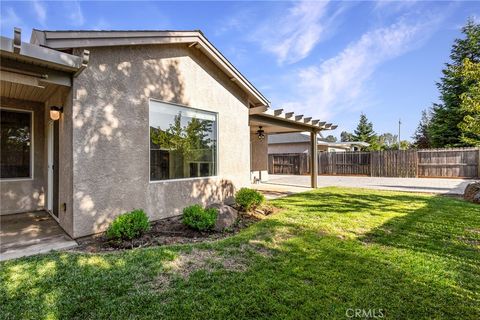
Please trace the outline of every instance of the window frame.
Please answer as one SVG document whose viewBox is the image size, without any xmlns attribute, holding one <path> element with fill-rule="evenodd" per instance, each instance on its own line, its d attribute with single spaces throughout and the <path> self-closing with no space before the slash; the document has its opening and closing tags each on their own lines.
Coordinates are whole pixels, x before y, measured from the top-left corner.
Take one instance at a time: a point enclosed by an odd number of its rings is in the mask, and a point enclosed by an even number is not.
<svg viewBox="0 0 480 320">
<path fill-rule="evenodd" d="M 30 156 L 29 173 L 30 173 L 29 177 L 6 178 L 0 178 L 0 182 L 6 182 L 25 181 L 29 181 L 34 180 L 34 143 L 35 140 L 34 135 L 34 120 L 35 118 L 33 110 L 15 108 L 7 107 L 0 107 L 0 111 L 3 110 L 20 113 L 30 113 Z"/>
<path fill-rule="evenodd" d="M 214 111 L 207 110 L 193 107 L 185 105 L 152 98 L 149 98 L 148 103 L 148 133 L 147 137 L 148 141 L 148 178 L 150 184 L 161 183 L 165 183 L 182 181 L 201 180 L 210 179 L 219 177 L 219 113 Z M 215 115 L 216 129 L 216 136 L 215 134 L 216 142 L 215 165 L 215 175 L 202 177 L 195 177 L 179 178 L 171 179 L 151 180 L 151 140 L 150 133 L 151 122 L 150 115 L 151 103 L 152 101 L 193 110 L 213 114 Z"/>
</svg>

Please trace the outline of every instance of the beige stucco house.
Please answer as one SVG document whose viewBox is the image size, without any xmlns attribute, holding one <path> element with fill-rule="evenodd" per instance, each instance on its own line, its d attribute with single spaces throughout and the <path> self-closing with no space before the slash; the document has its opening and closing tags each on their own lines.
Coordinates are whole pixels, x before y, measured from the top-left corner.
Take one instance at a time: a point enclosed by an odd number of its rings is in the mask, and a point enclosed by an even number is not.
<svg viewBox="0 0 480 320">
<path fill-rule="evenodd" d="M 266 137 L 271 133 L 308 131 L 315 142 L 318 131 L 336 128 L 330 124 L 269 108 L 269 101 L 198 31 L 49 31 L 33 30 L 29 44 L 21 41 L 21 30 L 15 29 L 13 38 L 1 37 L 1 115 L 2 127 L 0 197 L 2 215 L 39 210 L 47 210 L 71 237 L 76 238 L 103 231 L 116 215 L 135 208 L 143 208 L 153 220 L 180 214 L 184 207 L 193 203 L 207 204 L 231 198 L 237 188 L 250 185 L 253 179 L 266 179 L 268 145 Z M 312 187 L 317 183 L 312 176 Z"/>
</svg>

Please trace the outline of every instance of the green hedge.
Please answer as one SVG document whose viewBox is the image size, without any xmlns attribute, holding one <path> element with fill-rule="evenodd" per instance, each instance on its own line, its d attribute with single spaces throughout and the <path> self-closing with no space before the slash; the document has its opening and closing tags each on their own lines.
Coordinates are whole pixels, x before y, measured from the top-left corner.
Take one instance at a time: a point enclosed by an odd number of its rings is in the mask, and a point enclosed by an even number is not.
<svg viewBox="0 0 480 320">
<path fill-rule="evenodd" d="M 256 190 L 248 188 L 241 188 L 235 195 L 235 202 L 240 206 L 247 211 L 248 211 L 257 207 L 261 205 L 265 201 L 265 197 L 259 192 Z"/>
<path fill-rule="evenodd" d="M 142 234 L 150 229 L 150 225 L 148 217 L 145 212 L 141 209 L 137 209 L 130 212 L 125 213 L 115 218 L 107 230 L 106 233 L 107 238 L 111 239 L 122 240 L 130 240 L 137 237 L 141 236 Z"/>
<path fill-rule="evenodd" d="M 194 229 L 203 231 L 207 230 L 211 230 L 215 225 L 218 214 L 218 210 L 214 208 L 206 209 L 199 205 L 193 205 L 186 207 L 183 211 L 182 222 L 186 225 Z"/>
</svg>

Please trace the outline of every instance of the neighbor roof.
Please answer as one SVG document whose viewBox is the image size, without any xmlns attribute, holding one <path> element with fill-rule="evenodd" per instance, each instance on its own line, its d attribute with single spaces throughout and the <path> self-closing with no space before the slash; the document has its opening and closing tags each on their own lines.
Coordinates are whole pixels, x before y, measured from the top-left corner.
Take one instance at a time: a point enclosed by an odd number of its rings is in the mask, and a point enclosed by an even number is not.
<svg viewBox="0 0 480 320">
<path fill-rule="evenodd" d="M 274 144 L 297 143 L 310 143 L 310 133 L 292 133 L 278 134 L 268 135 L 268 144 Z M 365 142 L 330 142 L 324 141 L 321 137 L 317 137 L 317 141 L 319 145 L 325 145 L 335 147 L 342 147 L 347 148 L 353 145 L 367 147 L 370 145 Z"/>
<path fill-rule="evenodd" d="M 290 133 L 276 134 L 268 135 L 268 143 L 271 144 L 295 143 L 310 143 L 310 133 L 307 133 L 300 132 L 296 133 Z M 318 137 L 317 136 L 317 141 L 320 145 L 321 139 L 322 138 Z"/>
<path fill-rule="evenodd" d="M 78 30 L 54 31 L 33 29 L 30 43 L 60 50 L 75 48 L 83 48 L 134 45 L 165 44 L 185 44 L 191 47 L 195 47 L 207 56 L 241 88 L 249 94 L 251 103 L 255 106 L 269 106 L 270 102 L 227 60 L 203 34 L 202 32 L 197 30 L 187 31 L 150 30 L 142 31 L 136 31 L 132 30 L 124 31 L 100 31 Z"/>
</svg>

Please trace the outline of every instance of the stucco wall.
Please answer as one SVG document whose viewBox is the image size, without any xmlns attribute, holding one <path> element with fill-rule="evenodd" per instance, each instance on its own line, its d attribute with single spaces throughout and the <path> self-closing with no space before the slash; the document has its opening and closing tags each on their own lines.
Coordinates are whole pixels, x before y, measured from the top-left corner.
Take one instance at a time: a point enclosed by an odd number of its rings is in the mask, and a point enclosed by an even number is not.
<svg viewBox="0 0 480 320">
<path fill-rule="evenodd" d="M 257 171 L 268 170 L 268 139 L 259 140 L 256 133 L 250 133 L 251 153 L 251 171 Z"/>
<path fill-rule="evenodd" d="M 73 188 L 74 238 L 102 231 L 116 215 L 135 208 L 144 208 L 152 220 L 180 214 L 184 207 L 193 203 L 207 203 L 231 197 L 235 189 L 249 184 L 250 158 L 247 98 L 243 91 L 197 49 L 181 45 L 146 46 L 90 48 L 90 65 L 74 80 L 73 103 Z M 210 111 L 218 112 L 219 139 L 218 144 L 218 177 L 177 181 L 149 182 L 149 98 L 176 103 Z"/>
<path fill-rule="evenodd" d="M 273 144 L 269 144 L 268 147 L 268 153 L 271 154 L 295 153 L 309 153 L 310 149 L 310 145 L 307 141 L 307 143 L 289 143 Z"/>
<path fill-rule="evenodd" d="M 45 102 L 46 110 L 45 122 L 49 121 L 49 106 L 63 106 L 63 113 L 58 121 L 59 129 L 58 135 L 59 153 L 58 173 L 59 177 L 58 200 L 58 217 L 59 223 L 62 227 L 69 235 L 73 236 L 73 208 L 72 203 L 73 192 L 72 185 L 73 181 L 72 162 L 72 92 L 70 88 L 61 88 Z M 45 172 L 46 180 L 48 173 Z M 48 152 L 46 145 L 45 152 Z M 47 170 L 47 165 L 44 169 Z"/>
<path fill-rule="evenodd" d="M 256 132 L 250 133 L 251 157 L 251 174 L 250 176 L 251 182 L 255 182 L 257 180 L 264 181 L 268 181 L 268 137 L 262 140 L 259 140 Z"/>
<path fill-rule="evenodd" d="M 46 159 L 45 144 L 44 107 L 42 103 L 12 99 L 1 97 L 1 104 L 2 108 L 9 108 L 33 111 L 33 179 L 22 179 L 0 180 L 0 214 L 7 214 L 39 210 L 44 209 L 45 201 L 46 177 L 44 167 Z"/>
</svg>

